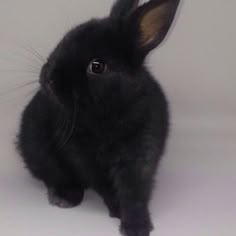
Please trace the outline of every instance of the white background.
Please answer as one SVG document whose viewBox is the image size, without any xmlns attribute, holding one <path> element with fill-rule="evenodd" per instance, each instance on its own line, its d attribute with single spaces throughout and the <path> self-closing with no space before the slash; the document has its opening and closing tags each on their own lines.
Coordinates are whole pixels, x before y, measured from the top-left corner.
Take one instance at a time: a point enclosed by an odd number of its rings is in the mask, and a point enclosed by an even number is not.
<svg viewBox="0 0 236 236">
<path fill-rule="evenodd" d="M 236 62 L 235 58 L 236 54 L 236 2 L 232 0 L 184 0 L 167 41 L 152 54 L 147 63 L 164 88 L 170 100 L 172 115 L 172 131 L 167 152 L 160 167 L 156 188 L 150 208 L 156 230 L 151 235 L 169 236 L 236 236 L 236 123 Z M 0 235 L 9 236 L 72 236 L 76 235 L 87 236 L 118 236 L 118 220 L 110 219 L 101 200 L 92 193 L 88 193 L 82 206 L 69 210 L 62 210 L 48 205 L 44 187 L 29 176 L 14 148 L 14 143 L 21 111 L 27 103 L 37 85 L 30 85 L 16 89 L 15 87 L 36 79 L 37 75 L 31 73 L 32 69 L 38 73 L 42 63 L 29 51 L 30 47 L 36 48 L 45 58 L 69 27 L 95 16 L 103 16 L 107 14 L 112 3 L 112 0 L 39 0 L 0 0 Z"/>
</svg>

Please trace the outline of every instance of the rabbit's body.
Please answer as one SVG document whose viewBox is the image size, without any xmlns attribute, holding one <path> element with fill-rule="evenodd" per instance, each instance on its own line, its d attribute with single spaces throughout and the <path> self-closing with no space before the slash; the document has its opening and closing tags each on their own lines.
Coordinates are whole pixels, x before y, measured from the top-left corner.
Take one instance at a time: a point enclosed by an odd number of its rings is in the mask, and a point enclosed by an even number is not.
<svg viewBox="0 0 236 236">
<path fill-rule="evenodd" d="M 74 114 L 65 113 L 62 108 L 55 106 L 54 101 L 47 96 L 41 91 L 38 92 L 26 109 L 24 113 L 20 136 L 20 146 L 26 165 L 36 177 L 42 180 L 50 187 L 59 187 L 64 188 L 64 185 L 73 185 L 77 181 L 85 188 L 90 187 L 96 190 L 104 189 L 105 192 L 111 190 L 116 183 L 116 172 L 122 171 L 122 165 L 130 162 L 134 165 L 143 165 L 136 168 L 145 170 L 149 169 L 149 181 L 151 182 L 159 159 L 163 150 L 167 133 L 168 125 L 167 102 L 158 84 L 146 73 L 144 84 L 141 91 L 135 91 L 138 95 L 127 103 L 127 93 L 122 99 L 122 96 L 103 100 L 100 104 L 92 102 L 85 107 L 78 106 L 75 122 L 73 119 Z M 73 133 L 69 136 L 73 128 Z M 148 187 L 147 191 L 151 191 Z"/>
<path fill-rule="evenodd" d="M 82 201 L 84 192 L 88 188 L 92 188 L 100 194 L 109 208 L 111 216 L 121 217 L 121 231 L 128 236 L 148 236 L 152 226 L 148 209 L 148 203 L 150 198 L 155 172 L 165 146 L 169 121 L 167 100 L 161 88 L 143 65 L 143 61 L 148 52 L 162 41 L 172 21 L 178 4 L 178 0 L 154 0 L 141 6 L 135 11 L 138 1 L 132 0 L 119 0 L 114 7 L 109 18 L 91 21 L 74 29 L 66 35 L 50 56 L 47 63 L 43 66 L 40 78 L 41 88 L 24 111 L 19 137 L 18 147 L 28 168 L 35 177 L 43 181 L 47 187 L 50 202 L 61 207 L 69 207 L 77 205 Z M 164 25 L 156 28 L 151 20 L 159 20 Z M 146 33 L 145 26 L 148 22 L 151 26 Z M 137 30 L 140 23 L 143 27 L 141 31 Z M 130 15 L 121 17 L 123 11 Z M 156 30 L 160 33 L 155 36 Z"/>
</svg>

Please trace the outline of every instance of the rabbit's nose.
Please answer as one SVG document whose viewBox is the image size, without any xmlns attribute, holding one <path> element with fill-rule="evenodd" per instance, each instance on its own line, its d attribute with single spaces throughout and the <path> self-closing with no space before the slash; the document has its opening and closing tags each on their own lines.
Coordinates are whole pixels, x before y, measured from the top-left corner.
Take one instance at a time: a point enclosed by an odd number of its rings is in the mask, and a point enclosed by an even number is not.
<svg viewBox="0 0 236 236">
<path fill-rule="evenodd" d="M 45 84 L 45 83 L 49 85 L 55 82 L 53 81 L 55 80 L 53 76 L 52 69 L 47 63 L 42 67 L 42 68 L 40 76 L 40 83 Z"/>
</svg>

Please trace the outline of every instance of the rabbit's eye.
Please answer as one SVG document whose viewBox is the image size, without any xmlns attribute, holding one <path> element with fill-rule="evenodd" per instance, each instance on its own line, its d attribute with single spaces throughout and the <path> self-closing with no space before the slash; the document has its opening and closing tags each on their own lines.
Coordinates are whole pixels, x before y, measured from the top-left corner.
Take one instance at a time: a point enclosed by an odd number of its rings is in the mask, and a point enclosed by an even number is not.
<svg viewBox="0 0 236 236">
<path fill-rule="evenodd" d="M 94 74 L 101 74 L 105 72 L 106 68 L 106 64 L 100 59 L 94 59 L 94 60 L 90 62 L 88 69 L 88 72 Z"/>
</svg>

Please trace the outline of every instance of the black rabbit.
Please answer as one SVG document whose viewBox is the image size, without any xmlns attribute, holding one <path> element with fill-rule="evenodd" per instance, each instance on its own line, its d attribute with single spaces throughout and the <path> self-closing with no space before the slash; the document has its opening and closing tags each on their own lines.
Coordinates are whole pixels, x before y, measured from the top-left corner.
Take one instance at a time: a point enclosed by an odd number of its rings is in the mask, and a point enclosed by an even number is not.
<svg viewBox="0 0 236 236">
<path fill-rule="evenodd" d="M 51 203 L 60 207 L 72 207 L 81 203 L 85 189 L 90 188 L 98 192 L 104 200 L 110 211 L 110 216 L 121 218 L 121 232 L 128 236 L 148 236 L 152 228 L 152 224 L 149 215 L 148 204 L 153 186 L 153 181 L 156 169 L 164 149 L 168 132 L 168 124 L 169 120 L 167 100 L 161 88 L 144 66 L 144 59 L 150 51 L 160 44 L 168 32 L 175 15 L 180 0 L 152 0 L 139 7 L 139 0 L 118 0 L 113 7 L 108 18 L 101 19 L 94 19 L 71 30 L 62 40 L 50 55 L 47 62 L 42 69 L 40 77 L 40 89 L 25 110 L 23 116 L 19 136 L 18 147 L 27 167 L 34 176 L 44 182 L 48 190 L 48 196 Z"/>
</svg>

